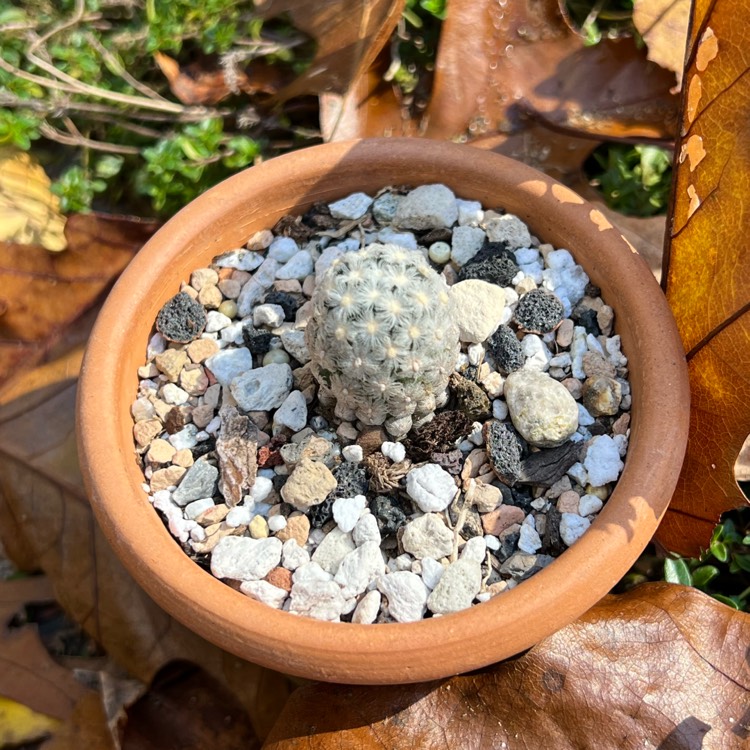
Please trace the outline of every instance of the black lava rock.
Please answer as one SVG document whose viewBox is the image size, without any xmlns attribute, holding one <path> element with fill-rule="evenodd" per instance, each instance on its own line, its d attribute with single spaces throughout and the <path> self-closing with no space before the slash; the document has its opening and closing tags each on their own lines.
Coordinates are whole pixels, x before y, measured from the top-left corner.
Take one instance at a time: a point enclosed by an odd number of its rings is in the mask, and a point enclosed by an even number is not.
<svg viewBox="0 0 750 750">
<path fill-rule="evenodd" d="M 189 343 L 198 337 L 204 330 L 206 323 L 206 314 L 202 305 L 185 292 L 180 292 L 165 303 L 159 312 L 156 319 L 156 329 L 168 340 L 180 343 Z"/>
<path fill-rule="evenodd" d="M 475 256 L 458 271 L 458 281 L 473 279 L 478 279 L 504 287 L 511 285 L 512 280 L 519 270 L 513 255 L 506 247 L 504 243 L 496 243 L 486 242 Z"/>
<path fill-rule="evenodd" d="M 537 288 L 528 292 L 521 297 L 516 307 L 514 319 L 521 328 L 527 331 L 544 334 L 551 331 L 562 321 L 564 314 L 564 306 L 558 297 L 545 289 Z"/>
<path fill-rule="evenodd" d="M 333 504 L 336 498 L 332 496 L 329 496 L 321 503 L 312 507 L 308 511 L 308 516 L 310 523 L 313 528 L 320 528 L 325 525 L 328 521 L 332 519 L 332 510 Z"/>
<path fill-rule="evenodd" d="M 328 497 L 337 498 L 349 498 L 359 495 L 366 495 L 368 488 L 368 481 L 365 468 L 352 462 L 344 461 L 333 469 L 332 473 L 337 482 L 337 486 Z"/>
<path fill-rule="evenodd" d="M 370 507 L 378 523 L 379 530 L 384 538 L 393 535 L 405 524 L 407 517 L 406 510 L 402 501 L 395 497 L 379 495 L 371 503 Z"/>
<path fill-rule="evenodd" d="M 597 336 L 601 335 L 601 331 L 598 324 L 596 311 L 591 308 L 579 306 L 572 311 L 571 317 L 576 325 L 584 327 L 587 333 Z"/>
<path fill-rule="evenodd" d="M 216 441 L 214 437 L 209 437 L 207 440 L 197 443 L 195 447 L 191 449 L 193 460 L 196 461 L 200 458 L 214 451 L 215 449 Z"/>
<path fill-rule="evenodd" d="M 526 360 L 520 342 L 511 328 L 506 325 L 501 325 L 490 338 L 488 342 L 488 349 L 494 360 L 496 365 L 501 372 L 508 373 L 512 372 L 521 368 Z"/>
<path fill-rule="evenodd" d="M 513 428 L 497 420 L 492 420 L 486 424 L 484 429 L 487 455 L 490 465 L 501 481 L 511 486 L 515 484 L 522 472 L 521 462 L 523 457 L 524 447 L 519 436 Z"/>
<path fill-rule="evenodd" d="M 252 327 L 252 325 L 248 325 L 242 328 L 243 341 L 245 345 L 253 354 L 261 355 L 269 352 L 271 340 L 275 337 L 271 333 L 263 331 L 259 331 Z"/>
<path fill-rule="evenodd" d="M 280 493 L 282 488 L 286 482 L 287 478 L 286 476 L 279 475 L 275 475 L 272 479 L 272 483 L 274 490 L 278 493 Z"/>
<path fill-rule="evenodd" d="M 301 307 L 302 301 L 294 295 L 289 293 L 277 291 L 271 291 L 264 297 L 264 304 L 273 304 L 281 306 L 284 312 L 285 317 L 285 321 L 294 321 L 297 310 Z"/>
</svg>

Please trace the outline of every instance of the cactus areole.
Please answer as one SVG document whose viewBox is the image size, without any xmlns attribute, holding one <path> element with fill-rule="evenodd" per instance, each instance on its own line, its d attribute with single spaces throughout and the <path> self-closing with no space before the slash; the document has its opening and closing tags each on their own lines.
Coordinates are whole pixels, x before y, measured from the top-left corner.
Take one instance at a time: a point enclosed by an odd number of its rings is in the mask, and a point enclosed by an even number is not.
<svg viewBox="0 0 750 750">
<path fill-rule="evenodd" d="M 448 379 L 454 368 L 460 345 L 453 300 L 445 280 L 431 268 L 421 253 L 394 245 L 373 244 L 361 251 L 345 253 L 333 263 L 320 280 L 312 297 L 313 311 L 306 330 L 306 341 L 311 356 L 312 370 L 319 383 L 321 403 L 335 403 L 335 415 L 342 420 L 358 420 L 366 425 L 383 425 L 393 437 L 403 437 L 412 426 L 428 420 L 436 408 L 446 403 Z"/>
</svg>

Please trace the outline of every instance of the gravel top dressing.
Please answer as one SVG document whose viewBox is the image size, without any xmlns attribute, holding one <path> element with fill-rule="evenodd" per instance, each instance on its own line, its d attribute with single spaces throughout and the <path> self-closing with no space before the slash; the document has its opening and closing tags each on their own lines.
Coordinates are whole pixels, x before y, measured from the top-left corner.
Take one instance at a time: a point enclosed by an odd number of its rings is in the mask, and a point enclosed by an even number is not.
<svg viewBox="0 0 750 750">
<path fill-rule="evenodd" d="M 226 583 L 269 606 L 323 620 L 365 623 L 413 621 L 459 611 L 503 593 L 543 568 L 584 534 L 612 491 L 623 468 L 629 433 L 630 389 L 619 337 L 613 334 L 613 313 L 569 251 L 539 243 L 519 217 L 457 197 L 444 185 L 425 185 L 412 190 L 385 188 L 375 198 L 358 192 L 331 204 L 315 204 L 304 216 L 287 216 L 193 274 L 159 312 L 132 408 L 134 439 L 149 498 L 187 554 Z"/>
</svg>

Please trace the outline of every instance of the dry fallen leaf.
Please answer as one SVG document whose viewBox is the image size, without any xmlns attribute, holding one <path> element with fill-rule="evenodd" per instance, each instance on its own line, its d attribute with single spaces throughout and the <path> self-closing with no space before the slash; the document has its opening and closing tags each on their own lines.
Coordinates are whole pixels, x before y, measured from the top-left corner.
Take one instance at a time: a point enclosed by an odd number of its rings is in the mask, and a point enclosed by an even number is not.
<svg viewBox="0 0 750 750">
<path fill-rule="evenodd" d="M 0 241 L 13 242 L 23 245 L 39 244 L 47 250 L 57 252 L 65 249 L 67 244 L 64 232 L 66 218 L 60 213 L 58 197 L 50 192 L 50 180 L 36 160 L 27 153 L 8 146 L 0 148 Z"/>
<path fill-rule="evenodd" d="M 746 53 L 750 7 L 702 2 L 694 6 L 684 86 L 683 126 L 677 146 L 678 162 L 674 183 L 667 293 L 687 354 L 691 386 L 691 422 L 686 461 L 671 506 L 656 535 L 660 542 L 669 549 L 693 556 L 706 546 L 722 512 L 748 503 L 735 481 L 734 463 L 750 430 L 750 255 L 746 251 L 750 185 L 750 149 L 747 134 L 747 103 L 750 98 L 750 83 Z"/>
<path fill-rule="evenodd" d="M 242 706 L 226 686 L 202 670 L 187 662 L 174 662 L 165 666 L 156 676 L 148 692 L 129 708 L 122 741 L 122 750 L 204 750 L 209 747 L 224 750 L 255 750 L 260 747 L 260 743 Z"/>
<path fill-rule="evenodd" d="M 585 47 L 581 38 L 565 24 L 556 0 L 524 0 L 500 4 L 494 0 L 452 0 L 441 32 L 431 99 L 420 121 L 409 120 L 401 103 L 371 72 L 360 77 L 337 107 L 330 104 L 322 112 L 323 131 L 331 140 L 389 134 L 472 140 L 485 137 L 494 141 L 483 145 L 547 171 L 557 177 L 573 176 L 598 141 L 617 138 L 668 139 L 675 135 L 678 98 L 668 92 L 674 83 L 674 75 L 647 61 L 632 39 L 606 40 L 594 47 Z"/>
<path fill-rule="evenodd" d="M 172 92 L 182 103 L 189 105 L 214 105 L 233 94 L 242 92 L 251 96 L 261 93 L 270 95 L 279 91 L 288 77 L 278 66 L 268 65 L 259 60 L 233 71 L 233 78 L 231 86 L 224 67 L 202 61 L 196 61 L 181 67 L 178 61 L 161 52 L 155 52 L 154 59 L 168 81 Z"/>
<path fill-rule="evenodd" d="M 731 609 L 693 589 L 665 584 L 647 584 L 625 595 L 607 597 L 577 621 L 537 645 L 521 657 L 469 675 L 417 685 L 374 687 L 314 684 L 294 692 L 265 745 L 265 750 L 412 750 L 420 748 L 529 748 L 629 750 L 638 748 L 736 750 L 746 747 L 750 732 L 750 616 Z"/>
<path fill-rule="evenodd" d="M 285 99 L 308 93 L 336 92 L 343 94 L 355 80 L 369 68 L 380 50 L 387 42 L 401 15 L 406 0 L 361 0 L 355 3 L 338 0 L 319 0 L 314 3 L 295 0 L 264 0 L 256 3 L 255 13 L 266 20 L 286 13 L 295 27 L 311 37 L 317 42 L 316 54 L 309 67 L 280 92 L 280 98 Z"/>
<path fill-rule="evenodd" d="M 113 553 L 94 520 L 79 474 L 74 429 L 76 381 L 82 353 L 81 340 L 85 340 L 90 319 L 80 319 L 73 328 L 67 329 L 59 356 L 7 384 L 0 394 L 0 535 L 8 555 L 19 567 L 42 568 L 53 583 L 57 601 L 129 673 L 147 684 L 164 664 L 175 659 L 190 659 L 232 690 L 248 712 L 258 737 L 265 737 L 291 688 L 285 676 L 243 661 L 211 645 L 172 619 L 137 586 Z"/>
<path fill-rule="evenodd" d="M 16 612 L 20 612 L 27 603 L 48 601 L 52 598 L 52 588 L 48 579 L 44 577 L 32 577 L 0 582 L 0 695 L 19 703 L 35 712 L 60 720 L 66 720 L 71 714 L 77 701 L 89 691 L 74 678 L 72 672 L 54 662 L 39 639 L 36 626 L 30 625 L 10 629 L 7 623 Z"/>
<path fill-rule="evenodd" d="M 633 7 L 633 23 L 646 43 L 648 59 L 676 74 L 676 90 L 681 87 L 690 11 L 690 0 L 635 0 Z"/>
<path fill-rule="evenodd" d="M 21 367 L 29 367 L 45 358 L 68 328 L 95 303 L 157 227 L 156 222 L 90 214 L 69 216 L 65 231 L 69 247 L 65 252 L 51 255 L 38 245 L 28 246 L 0 241 L 0 385 Z"/>
</svg>

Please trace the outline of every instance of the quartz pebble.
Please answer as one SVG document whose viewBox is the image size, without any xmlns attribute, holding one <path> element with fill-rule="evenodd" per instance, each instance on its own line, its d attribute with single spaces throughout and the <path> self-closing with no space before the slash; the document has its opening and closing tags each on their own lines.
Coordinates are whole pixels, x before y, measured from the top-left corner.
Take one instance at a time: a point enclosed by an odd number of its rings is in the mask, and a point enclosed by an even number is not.
<svg viewBox="0 0 750 750">
<path fill-rule="evenodd" d="M 398 622 L 412 622 L 422 619 L 425 613 L 429 591 L 420 577 L 409 571 L 397 571 L 380 577 L 377 584 L 378 590 L 387 598 L 389 611 L 392 617 Z"/>
<path fill-rule="evenodd" d="M 428 464 L 411 470 L 406 476 L 406 488 L 409 495 L 417 504 L 422 511 L 426 513 L 444 510 L 451 502 L 457 493 L 457 488 L 452 476 L 440 467 L 434 464 Z"/>
<path fill-rule="evenodd" d="M 230 536 L 221 540 L 218 545 L 214 548 L 211 559 L 211 570 L 216 577 L 242 581 L 257 580 L 262 579 L 268 572 L 279 564 L 281 557 L 282 543 L 276 538 L 254 539 L 248 537 Z"/>
<path fill-rule="evenodd" d="M 583 465 L 586 471 L 590 484 L 597 487 L 616 480 L 624 467 L 620 457 L 617 445 L 609 435 L 602 435 L 594 438 L 588 448 Z"/>
<path fill-rule="evenodd" d="M 363 495 L 359 495 L 349 498 L 337 498 L 334 502 L 332 508 L 333 518 L 341 531 L 350 532 L 354 529 L 367 504 L 367 498 Z"/>
<path fill-rule="evenodd" d="M 255 411 L 264 411 L 278 408 L 285 400 L 291 391 L 293 382 L 292 371 L 287 363 L 281 364 L 270 364 L 238 375 L 231 381 L 230 390 L 238 405 L 246 412 Z"/>
<path fill-rule="evenodd" d="M 338 219 L 353 220 L 360 219 L 366 212 L 374 200 L 364 193 L 358 192 L 350 195 L 342 199 L 329 204 L 329 209 L 333 217 Z"/>
<path fill-rule="evenodd" d="M 451 288 L 451 295 L 457 309 L 462 311 L 458 319 L 460 340 L 466 342 L 481 343 L 491 336 L 501 323 L 505 300 L 505 295 L 502 288 L 484 281 L 475 279 L 471 279 L 455 283 Z"/>
</svg>

